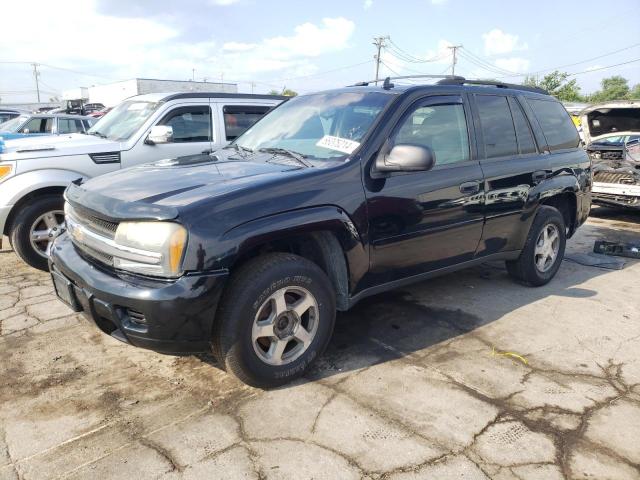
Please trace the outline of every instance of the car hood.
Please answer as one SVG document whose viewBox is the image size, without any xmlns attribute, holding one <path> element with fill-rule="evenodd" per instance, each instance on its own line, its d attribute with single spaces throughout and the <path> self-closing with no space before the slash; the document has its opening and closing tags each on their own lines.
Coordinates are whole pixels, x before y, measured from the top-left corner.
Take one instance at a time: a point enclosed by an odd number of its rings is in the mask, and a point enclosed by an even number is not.
<svg viewBox="0 0 640 480">
<path fill-rule="evenodd" d="M 0 160 L 18 160 L 22 159 L 84 154 L 117 151 L 121 151 L 121 144 L 117 142 L 95 136 L 96 135 L 74 134 L 35 136 L 6 140 L 2 151 L 0 154 Z"/>
<path fill-rule="evenodd" d="M 113 172 L 90 180 L 75 189 L 77 195 L 71 200 L 82 204 L 104 216 L 116 218 L 146 218 L 144 213 L 141 217 L 135 213 L 161 210 L 165 207 L 176 208 L 204 198 L 210 198 L 243 188 L 249 185 L 254 186 L 259 182 L 268 182 L 307 168 L 287 163 L 288 159 L 284 157 L 275 157 L 271 154 L 258 154 L 245 159 L 237 155 L 225 153 L 213 155 L 193 155 L 151 163 Z M 277 163 L 264 161 L 277 158 Z M 78 193 L 78 188 L 84 191 Z"/>
<path fill-rule="evenodd" d="M 640 101 L 617 101 L 593 105 L 583 110 L 580 115 L 583 132 L 587 144 L 598 140 L 605 137 L 606 135 L 615 134 L 619 135 L 625 132 L 637 134 L 640 130 Z"/>
</svg>

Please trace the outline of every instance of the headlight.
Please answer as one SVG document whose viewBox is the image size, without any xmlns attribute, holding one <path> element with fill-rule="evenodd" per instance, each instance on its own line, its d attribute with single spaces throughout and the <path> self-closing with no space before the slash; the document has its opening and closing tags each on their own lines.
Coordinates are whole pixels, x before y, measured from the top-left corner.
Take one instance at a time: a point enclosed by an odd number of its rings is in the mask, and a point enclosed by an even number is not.
<svg viewBox="0 0 640 480">
<path fill-rule="evenodd" d="M 130 251 L 131 255 L 124 255 L 120 257 L 114 254 L 113 263 L 115 268 L 153 276 L 172 277 L 179 277 L 182 273 L 181 266 L 183 255 L 187 241 L 187 230 L 177 223 L 165 222 L 150 222 L 121 222 L 117 228 L 114 240 L 116 245 L 126 251 Z M 157 255 L 147 261 L 143 255 L 138 254 L 146 251 Z"/>
<path fill-rule="evenodd" d="M 0 181 L 12 175 L 13 171 L 14 171 L 13 164 L 11 163 L 0 163 Z"/>
</svg>

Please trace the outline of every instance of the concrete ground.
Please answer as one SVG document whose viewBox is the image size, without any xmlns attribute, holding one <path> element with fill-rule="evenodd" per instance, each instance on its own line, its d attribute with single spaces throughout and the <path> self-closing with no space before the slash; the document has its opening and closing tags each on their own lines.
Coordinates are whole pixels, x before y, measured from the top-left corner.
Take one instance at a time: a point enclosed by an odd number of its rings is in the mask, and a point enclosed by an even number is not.
<svg viewBox="0 0 640 480">
<path fill-rule="evenodd" d="M 272 392 L 247 388 L 214 366 L 210 357 L 170 357 L 129 347 L 107 336 L 55 300 L 48 276 L 22 265 L 11 251 L 0 254 L 0 479 L 94 478 L 327 479 L 373 478 L 396 479 L 639 479 L 640 471 L 640 261 L 630 260 L 623 270 L 611 271 L 565 261 L 555 281 L 536 290 L 511 283 L 501 264 L 485 265 L 367 300 L 340 317 L 329 349 L 305 380 Z M 590 252 L 596 239 L 640 241 L 640 214 L 622 214 L 599 209 L 568 245 L 568 252 Z"/>
</svg>

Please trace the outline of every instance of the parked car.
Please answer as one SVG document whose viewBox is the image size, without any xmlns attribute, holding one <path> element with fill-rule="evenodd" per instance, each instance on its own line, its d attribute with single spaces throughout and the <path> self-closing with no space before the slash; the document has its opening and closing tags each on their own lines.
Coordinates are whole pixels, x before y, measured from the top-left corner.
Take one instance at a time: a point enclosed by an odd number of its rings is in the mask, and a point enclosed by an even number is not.
<svg viewBox="0 0 640 480">
<path fill-rule="evenodd" d="M 42 269 L 47 269 L 47 254 L 51 240 L 64 229 L 62 193 L 69 183 L 80 178 L 85 179 L 140 163 L 209 151 L 223 147 L 285 97 L 262 95 L 195 93 L 152 94 L 133 97 L 122 103 L 102 118 L 84 135 L 79 134 L 19 139 L 6 142 L 4 152 L 0 154 L 0 232 L 8 236 L 17 254 L 30 265 Z"/>
<path fill-rule="evenodd" d="M 96 121 L 96 119 L 74 115 L 46 114 L 24 114 L 7 121 L 0 125 L 0 136 L 4 141 L 33 136 L 37 136 L 56 135 L 74 133 L 86 133 Z"/>
<path fill-rule="evenodd" d="M 24 113 L 18 110 L 0 108 L 0 124 L 1 124 L 19 116 Z"/>
<path fill-rule="evenodd" d="M 107 107 L 102 109 L 94 111 L 88 114 L 88 116 L 95 118 L 100 118 L 113 109 L 111 108 L 113 107 Z"/>
<path fill-rule="evenodd" d="M 640 142 L 640 101 L 616 101 L 591 106 L 581 113 L 583 128 L 587 142 L 586 150 L 593 162 L 593 202 L 598 204 L 616 207 L 640 209 L 640 158 L 634 152 L 638 149 L 633 147 Z"/>
<path fill-rule="evenodd" d="M 388 78 L 382 87 L 368 84 L 295 97 L 273 110 L 228 146 L 217 151 L 144 165 L 70 185 L 65 194 L 67 232 L 55 240 L 50 256 L 51 271 L 58 296 L 75 310 L 84 312 L 104 332 L 132 345 L 164 352 L 213 352 L 222 366 L 248 384 L 261 387 L 277 386 L 301 375 L 326 347 L 333 329 L 336 310 L 346 310 L 367 296 L 490 260 L 505 260 L 510 276 L 532 287 L 547 284 L 560 268 L 567 240 L 586 219 L 590 208 L 590 163 L 568 114 L 560 103 L 541 89 L 447 77 L 436 85 L 394 86 Z"/>
</svg>

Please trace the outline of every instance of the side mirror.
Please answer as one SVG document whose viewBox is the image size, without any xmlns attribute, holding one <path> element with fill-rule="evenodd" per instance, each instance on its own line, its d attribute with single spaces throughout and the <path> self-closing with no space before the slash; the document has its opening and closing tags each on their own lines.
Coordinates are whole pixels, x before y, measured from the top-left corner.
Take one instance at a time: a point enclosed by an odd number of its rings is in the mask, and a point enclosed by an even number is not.
<svg viewBox="0 0 640 480">
<path fill-rule="evenodd" d="M 171 126 L 161 125 L 157 125 L 152 127 L 144 143 L 151 145 L 164 144 L 173 142 L 173 130 Z"/>
<path fill-rule="evenodd" d="M 27 128 L 23 129 L 21 133 L 25 134 L 29 134 L 30 132 L 31 131 Z"/>
<path fill-rule="evenodd" d="M 398 172 L 427 171 L 433 168 L 435 164 L 435 154 L 431 148 L 425 146 L 409 144 L 399 144 L 394 146 L 388 154 L 381 154 L 376 158 L 375 167 L 379 172 Z"/>
</svg>

